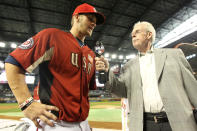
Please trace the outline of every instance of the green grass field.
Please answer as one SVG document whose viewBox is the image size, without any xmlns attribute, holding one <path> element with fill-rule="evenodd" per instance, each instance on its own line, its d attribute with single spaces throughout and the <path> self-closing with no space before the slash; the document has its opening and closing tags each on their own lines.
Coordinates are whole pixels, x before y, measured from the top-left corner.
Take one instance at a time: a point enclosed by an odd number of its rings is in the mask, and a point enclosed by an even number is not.
<svg viewBox="0 0 197 131">
<path fill-rule="evenodd" d="M 120 106 L 120 101 L 112 101 L 108 102 L 90 102 L 90 110 L 88 118 L 89 121 L 95 121 L 112 122 L 121 122 L 121 109 L 119 108 Z M 0 115 L 14 116 L 18 116 L 23 117 L 23 113 L 21 111 L 18 107 L 17 103 L 0 103 Z M 113 108 L 114 107 L 118 107 L 117 108 Z M 111 108 L 109 107 L 113 107 Z"/>
</svg>

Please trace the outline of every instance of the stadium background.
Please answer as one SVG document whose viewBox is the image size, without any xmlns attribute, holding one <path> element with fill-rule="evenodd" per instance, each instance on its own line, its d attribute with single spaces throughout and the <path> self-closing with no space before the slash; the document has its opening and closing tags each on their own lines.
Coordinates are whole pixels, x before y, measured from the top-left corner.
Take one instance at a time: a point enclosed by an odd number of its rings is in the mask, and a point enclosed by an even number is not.
<svg viewBox="0 0 197 131">
<path fill-rule="evenodd" d="M 1 26 L 0 33 L 0 119 L 15 119 L 19 120 L 23 116 L 9 87 L 5 78 L 4 66 L 3 62 L 9 53 L 13 50 L 20 44 L 41 30 L 47 28 L 57 28 L 63 30 L 70 30 L 70 21 L 71 15 L 75 7 L 80 4 L 86 2 L 94 6 L 106 15 L 107 20 L 103 26 L 98 27 L 94 30 L 92 38 L 87 38 L 86 42 L 93 50 L 97 41 L 102 41 L 105 47 L 105 52 L 104 56 L 108 58 L 111 66 L 118 75 L 119 69 L 127 60 L 135 58 L 137 52 L 131 44 L 130 35 L 131 29 L 134 23 L 138 21 L 150 21 L 155 27 L 157 32 L 156 41 L 154 47 L 159 48 L 163 47 L 166 48 L 174 48 L 179 43 L 188 43 L 179 45 L 193 69 L 195 77 L 197 78 L 197 40 L 196 19 L 189 23 L 190 18 L 197 18 L 197 0 L 144 0 L 142 1 L 136 0 L 76 0 L 10 0 L 1 0 L 0 5 L 0 21 Z M 98 83 L 98 90 L 90 92 L 90 97 L 91 105 L 90 114 L 88 118 L 92 127 L 99 128 L 121 129 L 121 119 L 120 98 L 113 96 L 107 88 Z M 33 94 L 33 89 L 38 81 L 39 77 L 36 71 L 32 74 L 26 74 L 26 81 L 28 84 L 29 89 Z M 0 130 L 3 125 L 0 120 Z M 167 40 L 165 36 L 171 36 Z M 182 27 L 186 24 L 187 29 Z M 189 33 L 187 32 L 193 30 L 195 31 Z M 172 39 L 174 38 L 180 38 L 178 39 Z"/>
</svg>

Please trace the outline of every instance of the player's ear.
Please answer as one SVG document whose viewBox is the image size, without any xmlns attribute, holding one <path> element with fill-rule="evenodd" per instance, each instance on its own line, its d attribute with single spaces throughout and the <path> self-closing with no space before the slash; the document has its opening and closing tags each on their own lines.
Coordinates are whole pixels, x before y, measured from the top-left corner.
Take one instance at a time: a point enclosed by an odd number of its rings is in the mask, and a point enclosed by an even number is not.
<svg viewBox="0 0 197 131">
<path fill-rule="evenodd" d="M 82 18 L 82 15 L 78 15 L 77 13 L 76 18 L 77 22 L 80 22 Z"/>
<path fill-rule="evenodd" d="M 74 22 L 79 22 L 79 15 L 77 14 L 73 16 L 74 20 Z"/>
</svg>

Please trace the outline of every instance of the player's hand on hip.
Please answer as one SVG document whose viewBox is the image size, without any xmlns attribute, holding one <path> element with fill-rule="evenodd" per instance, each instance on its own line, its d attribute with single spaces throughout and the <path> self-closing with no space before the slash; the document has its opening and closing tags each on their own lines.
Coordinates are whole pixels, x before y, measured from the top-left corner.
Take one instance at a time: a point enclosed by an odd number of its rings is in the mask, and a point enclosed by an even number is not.
<svg viewBox="0 0 197 131">
<path fill-rule="evenodd" d="M 96 66 L 96 70 L 99 71 L 103 71 L 108 72 L 109 68 L 109 63 L 107 59 L 106 59 L 102 56 L 100 57 L 95 57 L 96 64 L 95 62 Z"/>
<path fill-rule="evenodd" d="M 49 105 L 38 103 L 40 102 L 33 102 L 32 104 L 23 111 L 25 116 L 33 121 L 36 127 L 41 128 L 42 128 L 39 124 L 37 120 L 38 119 L 39 119 L 50 126 L 54 126 L 53 122 L 49 121 L 52 120 L 56 121 L 57 119 L 57 117 L 52 113 L 48 111 L 56 110 L 54 111 L 59 111 L 59 109 L 57 107 Z"/>
</svg>

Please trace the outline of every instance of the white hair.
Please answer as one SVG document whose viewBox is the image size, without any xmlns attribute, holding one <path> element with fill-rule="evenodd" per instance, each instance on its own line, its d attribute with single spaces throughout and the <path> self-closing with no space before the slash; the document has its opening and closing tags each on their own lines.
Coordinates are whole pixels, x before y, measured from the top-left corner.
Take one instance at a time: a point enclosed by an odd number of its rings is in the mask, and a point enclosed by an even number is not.
<svg viewBox="0 0 197 131">
<path fill-rule="evenodd" d="M 155 29 L 152 24 L 146 21 L 141 21 L 143 22 L 138 21 L 140 22 L 135 23 L 133 27 L 134 27 L 139 24 L 142 24 L 146 26 L 146 30 L 152 33 L 152 36 L 151 43 L 152 45 L 155 41 L 156 36 L 156 32 Z"/>
</svg>

